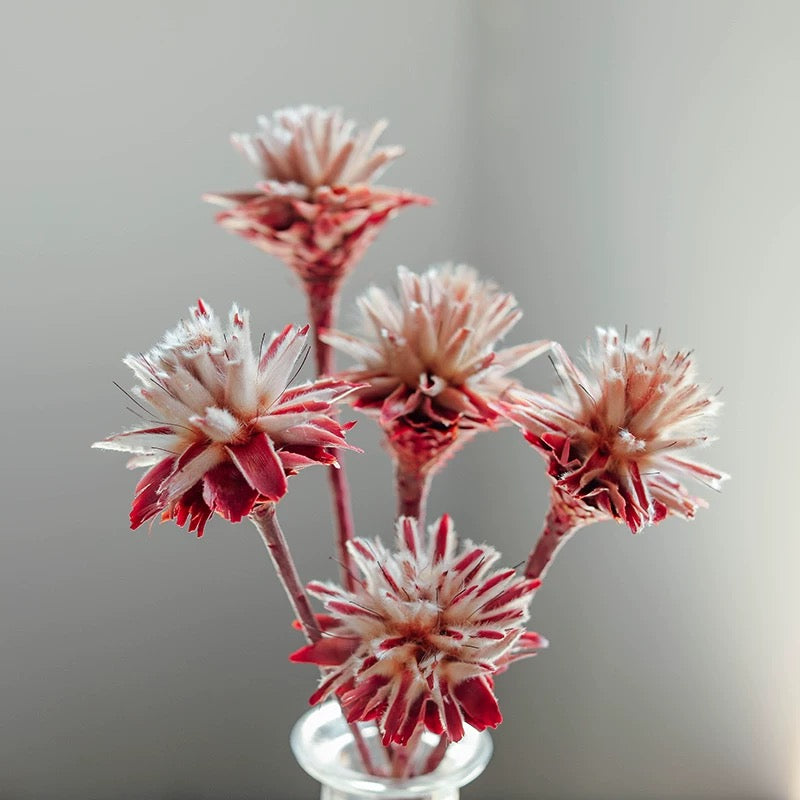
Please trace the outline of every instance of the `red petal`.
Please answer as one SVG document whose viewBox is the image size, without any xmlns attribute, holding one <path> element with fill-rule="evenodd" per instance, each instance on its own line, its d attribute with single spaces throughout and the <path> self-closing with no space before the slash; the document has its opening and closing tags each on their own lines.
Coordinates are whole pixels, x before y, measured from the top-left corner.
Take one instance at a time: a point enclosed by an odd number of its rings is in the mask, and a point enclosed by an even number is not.
<svg viewBox="0 0 800 800">
<path fill-rule="evenodd" d="M 416 538 L 417 530 L 417 523 L 410 517 L 403 517 L 401 520 L 402 540 L 406 547 L 413 556 L 417 557 L 417 542 Z"/>
<path fill-rule="evenodd" d="M 448 738 L 452 741 L 459 741 L 464 736 L 463 719 L 459 709 L 449 693 L 443 695 L 443 703 L 446 727 Z"/>
<path fill-rule="evenodd" d="M 533 587 L 526 581 L 520 581 L 501 593 L 496 597 L 484 604 L 480 609 L 487 612 L 496 610 L 530 593 L 537 587 Z"/>
<path fill-rule="evenodd" d="M 379 699 L 378 704 L 371 711 L 380 710 L 382 702 L 379 698 L 379 693 L 386 685 L 388 681 L 384 676 L 373 676 L 366 679 L 354 688 L 341 694 L 341 700 L 346 712 L 347 719 L 351 722 L 365 719 L 368 713 L 368 708 L 373 700 Z"/>
<path fill-rule="evenodd" d="M 291 445 L 284 447 L 277 453 L 286 471 L 295 472 L 306 467 L 314 465 L 332 465 L 338 463 L 335 453 L 322 447 L 315 447 Z"/>
<path fill-rule="evenodd" d="M 244 444 L 227 446 L 226 449 L 236 465 L 252 487 L 258 491 L 261 496 L 270 501 L 276 501 L 283 497 L 287 490 L 287 481 L 283 467 L 270 439 L 266 434 L 261 433 L 254 436 Z"/>
<path fill-rule="evenodd" d="M 471 678 L 457 685 L 453 690 L 453 694 L 457 700 L 468 722 L 479 730 L 483 730 L 487 727 L 496 727 L 503 720 L 495 696 L 491 689 L 482 678 Z"/>
<path fill-rule="evenodd" d="M 483 583 L 476 596 L 481 597 L 493 588 L 515 574 L 515 569 L 508 569 L 506 570 L 500 571 Z"/>
<path fill-rule="evenodd" d="M 448 514 L 444 514 L 439 521 L 435 536 L 434 543 L 433 562 L 436 564 L 442 561 L 447 551 L 447 545 L 450 538 L 453 526 L 452 521 Z"/>
<path fill-rule="evenodd" d="M 409 691 L 412 679 L 409 672 L 404 672 L 398 689 L 383 721 L 384 732 L 383 737 L 384 746 L 394 742 L 402 745 L 401 729 L 404 725 L 409 711 L 410 702 Z"/>
<path fill-rule="evenodd" d="M 401 384 L 382 402 L 380 420 L 382 425 L 386 425 L 400 417 L 409 414 L 414 411 L 422 398 L 419 392 L 412 392 L 405 384 Z"/>
<path fill-rule="evenodd" d="M 172 473 L 175 463 L 175 458 L 167 457 L 155 465 L 141 478 L 136 487 L 136 493 L 132 505 L 130 515 L 131 528 L 135 529 L 147 520 L 151 518 L 164 508 L 164 503 L 159 500 L 159 489 L 165 479 Z"/>
<path fill-rule="evenodd" d="M 402 745 L 407 745 L 418 726 L 422 721 L 424 712 L 424 703 L 426 699 L 426 695 L 421 693 L 411 702 L 406 713 L 405 719 L 395 740 Z"/>
<path fill-rule="evenodd" d="M 339 672 L 335 672 L 324 679 L 315 692 L 311 696 L 309 699 L 309 704 L 314 705 L 325 699 L 331 690 L 332 687 L 341 676 Z"/>
<path fill-rule="evenodd" d="M 203 478 L 203 498 L 208 506 L 230 522 L 239 522 L 251 512 L 258 497 L 258 492 L 250 486 L 236 467 L 231 462 L 224 462 L 211 469 Z"/>
<path fill-rule="evenodd" d="M 289 660 L 295 663 L 311 663 L 323 666 L 337 666 L 342 664 L 352 655 L 358 644 L 357 640 L 334 637 L 324 637 L 315 643 L 304 646 L 290 655 Z"/>
<path fill-rule="evenodd" d="M 479 547 L 476 547 L 461 558 L 452 568 L 452 572 L 457 573 L 465 572 L 468 569 L 485 554 L 484 550 Z"/>
<path fill-rule="evenodd" d="M 439 708 L 433 700 L 428 700 L 426 704 L 424 715 L 425 715 L 425 725 L 427 729 L 436 734 L 440 734 L 444 732 L 444 725 Z"/>
<path fill-rule="evenodd" d="M 189 520 L 189 532 L 197 532 L 197 537 L 202 537 L 206 523 L 213 513 L 211 508 L 207 505 L 203 497 L 202 483 L 198 481 L 195 485 L 185 492 L 176 500 L 171 512 L 165 512 L 166 518 L 172 517 L 181 528 Z"/>
</svg>

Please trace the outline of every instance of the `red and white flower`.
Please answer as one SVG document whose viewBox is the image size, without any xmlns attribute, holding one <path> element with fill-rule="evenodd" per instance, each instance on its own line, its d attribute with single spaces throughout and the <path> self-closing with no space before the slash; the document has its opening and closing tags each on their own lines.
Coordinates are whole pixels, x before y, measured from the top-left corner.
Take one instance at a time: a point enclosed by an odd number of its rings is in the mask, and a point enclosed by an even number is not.
<svg viewBox="0 0 800 800">
<path fill-rule="evenodd" d="M 317 664 L 327 671 L 310 702 L 315 703 L 336 694 L 349 721 L 376 720 L 385 742 L 405 745 L 421 725 L 456 742 L 463 736 L 465 723 L 479 730 L 497 726 L 502 719 L 494 692 L 493 676 L 518 659 L 533 654 L 547 643 L 537 634 L 525 630 L 530 600 L 540 581 L 519 577 L 514 569 L 492 570 L 500 555 L 491 546 L 458 541 L 451 519 L 445 515 L 423 535 L 412 517 L 402 517 L 398 523 L 398 549 L 391 553 L 377 540 L 357 539 L 347 543 L 360 574 L 352 593 L 328 583 L 309 583 L 309 592 L 322 600 L 328 614 L 318 615 L 324 638 L 299 650 L 290 657 L 296 662 Z"/>
<path fill-rule="evenodd" d="M 501 291 L 493 282 L 480 280 L 477 272 L 467 265 L 433 267 L 419 276 L 402 267 L 398 267 L 398 300 L 374 286 L 357 300 L 365 333 L 363 338 L 336 331 L 323 332 L 322 340 L 353 357 L 358 365 L 342 374 L 344 378 L 366 385 L 352 396 L 354 406 L 377 417 L 387 437 L 387 443 L 406 473 L 423 472 L 477 431 L 506 422 L 493 406 L 514 383 L 507 375 L 549 347 L 549 342 L 535 342 L 495 351 L 495 345 L 522 317 L 513 295 Z"/>
<path fill-rule="evenodd" d="M 685 451 L 711 442 L 707 429 L 722 404 L 697 382 L 690 352 L 670 353 L 650 331 L 641 331 L 631 342 L 612 329 L 598 329 L 598 343 L 587 350 L 587 372 L 581 372 L 559 346 L 554 346 L 556 366 L 562 385 L 556 396 L 516 390 L 509 393 L 505 414 L 522 428 L 526 439 L 545 457 L 562 517 L 572 507 L 578 526 L 594 519 L 615 518 L 635 532 L 672 514 L 690 519 L 706 501 L 690 495 L 683 482 L 690 477 L 717 490 L 728 475 L 687 457 Z"/>
<path fill-rule="evenodd" d="M 259 117 L 260 132 L 252 134 L 233 134 L 232 142 L 260 172 L 263 179 L 255 191 L 205 194 L 205 200 L 223 207 L 216 220 L 225 228 L 244 237 L 263 250 L 283 260 L 308 284 L 338 284 L 355 264 L 382 227 L 401 208 L 410 204 L 429 204 L 429 199 L 404 191 L 370 186 L 371 182 L 404 151 L 399 146 L 375 147 L 387 123 L 381 120 L 369 130 L 358 132 L 354 122 L 344 119 L 338 109 L 326 110 L 311 106 L 276 111 L 272 117 Z"/>
<path fill-rule="evenodd" d="M 308 327 L 289 326 L 262 345 L 258 354 L 253 351 L 247 312 L 233 307 L 227 329 L 201 299 L 190 315 L 149 352 L 124 358 L 140 383 L 130 395 L 142 411 L 153 416 L 151 425 L 119 433 L 93 445 L 98 448 L 132 453 L 128 467 L 150 467 L 137 486 L 130 516 L 132 528 L 160 515 L 162 520 L 173 519 L 201 536 L 208 518 L 215 512 L 232 522 L 241 521 L 258 503 L 278 500 L 287 492 L 287 477 L 313 464 L 338 466 L 331 448 L 351 448 L 343 438 L 348 427 L 337 422 L 332 406 L 350 393 L 354 385 L 338 379 L 325 379 L 288 389 L 299 356 L 304 352 Z"/>
</svg>

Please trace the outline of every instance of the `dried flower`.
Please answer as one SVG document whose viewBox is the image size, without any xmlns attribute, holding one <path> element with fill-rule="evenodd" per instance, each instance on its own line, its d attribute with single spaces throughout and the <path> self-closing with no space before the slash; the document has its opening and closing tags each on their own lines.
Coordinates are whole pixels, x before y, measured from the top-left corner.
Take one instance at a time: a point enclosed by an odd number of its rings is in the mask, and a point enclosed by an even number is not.
<svg viewBox="0 0 800 800">
<path fill-rule="evenodd" d="M 397 190 L 373 187 L 368 184 L 404 151 L 397 146 L 376 148 L 376 142 L 388 123 L 380 121 L 367 131 L 357 133 L 354 122 L 342 118 L 341 111 L 302 106 L 295 109 L 285 109 L 258 120 L 261 130 L 254 134 L 233 134 L 232 142 L 260 172 L 263 179 L 257 191 L 207 194 L 204 199 L 225 208 L 216 218 L 223 227 L 244 237 L 260 248 L 284 261 L 308 284 L 334 284 L 326 290 L 331 293 L 358 260 L 384 224 L 401 207 L 415 203 L 428 204 L 428 198 Z"/>
<path fill-rule="evenodd" d="M 378 121 L 369 131 L 357 132 L 353 121 L 343 119 L 339 109 L 324 110 L 313 106 L 304 106 L 276 111 L 271 119 L 263 115 L 257 119 L 261 130 L 255 134 L 233 134 L 232 141 L 261 173 L 264 180 L 280 190 L 282 185 L 297 189 L 297 196 L 307 199 L 313 190 L 322 186 L 346 185 L 370 182 L 378 177 L 391 162 L 403 154 L 403 148 L 396 146 L 376 148 L 376 143 L 388 125 L 385 120 Z"/>
<path fill-rule="evenodd" d="M 162 520 L 175 519 L 181 527 L 189 519 L 189 530 L 202 535 L 206 521 L 215 512 L 232 522 L 241 521 L 258 503 L 279 500 L 287 491 L 287 477 L 312 464 L 337 465 L 331 448 L 350 448 L 343 437 L 348 427 L 338 424 L 331 407 L 354 389 L 351 384 L 331 378 L 288 388 L 299 356 L 303 352 L 308 328 L 287 327 L 270 339 L 257 355 L 253 353 L 247 312 L 233 307 L 227 331 L 202 299 L 192 313 L 149 352 L 124 358 L 141 384 L 132 390 L 131 398 L 141 410 L 156 417 L 150 426 L 119 433 L 93 445 L 98 448 L 134 453 L 128 468 L 151 467 L 137 485 L 130 517 L 133 529 L 159 514 Z"/>
<path fill-rule="evenodd" d="M 503 292 L 492 282 L 480 280 L 473 267 L 447 265 L 431 268 L 421 276 L 398 267 L 398 302 L 375 286 L 357 300 L 365 330 L 365 339 L 332 330 L 321 334 L 324 341 L 355 358 L 357 366 L 343 374 L 349 379 L 366 385 L 352 396 L 354 406 L 379 418 L 391 451 L 408 472 L 424 472 L 478 430 L 491 428 L 506 421 L 492 406 L 514 382 L 506 375 L 547 349 L 549 342 L 536 342 L 495 351 L 494 346 L 522 316 L 512 295 Z"/>
<path fill-rule="evenodd" d="M 685 457 L 684 450 L 710 442 L 706 429 L 720 407 L 718 399 L 697 383 L 690 353 L 669 353 L 649 331 L 641 331 L 633 342 L 619 336 L 614 329 L 598 329 L 598 344 L 587 351 L 587 374 L 580 372 L 560 347 L 556 347 L 556 367 L 563 387 L 557 396 L 517 391 L 509 393 L 506 415 L 523 428 L 525 438 L 545 457 L 561 509 L 578 508 L 574 522 L 583 524 L 594 519 L 613 518 L 628 525 L 633 533 L 672 514 L 691 519 L 704 500 L 690 495 L 681 481 L 690 477 L 717 490 L 728 475 Z"/>
<path fill-rule="evenodd" d="M 361 575 L 351 593 L 333 584 L 309 583 L 309 592 L 323 601 L 328 614 L 318 616 L 324 637 L 292 654 L 292 661 L 318 664 L 328 671 L 309 702 L 316 703 L 333 694 L 337 695 L 349 721 L 377 721 L 385 743 L 406 744 L 420 725 L 455 742 L 463 736 L 465 723 L 481 730 L 498 725 L 502 719 L 494 692 L 493 677 L 515 660 L 532 654 L 547 643 L 537 634 L 525 631 L 529 603 L 540 582 L 519 577 L 513 569 L 491 571 L 500 554 L 491 547 L 464 541 L 460 547 L 451 519 L 445 515 L 422 536 L 413 518 L 403 517 L 398 522 L 398 551 L 390 552 L 377 540 L 357 539 L 347 543 Z"/>
</svg>

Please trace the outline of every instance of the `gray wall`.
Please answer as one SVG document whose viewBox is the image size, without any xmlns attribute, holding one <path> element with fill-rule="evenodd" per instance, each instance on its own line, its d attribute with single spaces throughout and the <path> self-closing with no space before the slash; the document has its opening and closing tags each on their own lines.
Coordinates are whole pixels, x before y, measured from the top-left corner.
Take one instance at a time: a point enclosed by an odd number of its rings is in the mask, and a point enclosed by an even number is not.
<svg viewBox="0 0 800 800">
<path fill-rule="evenodd" d="M 234 298 L 252 308 L 255 326 L 270 329 L 303 316 L 302 303 L 284 267 L 213 226 L 200 192 L 249 185 L 253 175 L 226 143 L 229 130 L 250 128 L 256 114 L 299 101 L 341 105 L 357 119 L 390 118 L 388 141 L 408 148 L 384 180 L 436 196 L 433 209 L 405 211 L 381 236 L 347 286 L 347 301 L 371 281 L 386 283 L 398 261 L 416 267 L 449 257 L 472 261 L 516 293 L 527 313 L 512 341 L 553 336 L 575 351 L 597 324 L 662 327 L 674 347 L 695 346 L 703 376 L 723 388 L 727 404 L 710 461 L 735 477 L 693 525 L 670 521 L 635 538 L 610 523 L 587 530 L 566 547 L 534 603 L 534 626 L 552 640 L 550 651 L 499 679 L 505 715 L 491 766 L 464 798 L 800 798 L 800 712 L 795 461 L 790 456 L 798 394 L 794 274 L 800 253 L 799 7 L 792 3 L 671 3 L 351 2 L 32 3 L 6 7 L 2 27 L 3 237 L 3 535 L 0 545 L 0 799 L 312 798 L 316 789 L 292 762 L 285 739 L 313 684 L 313 670 L 288 665 L 285 654 L 297 645 L 285 603 L 254 530 L 214 521 L 200 542 L 171 525 L 129 533 L 125 520 L 134 480 L 117 457 L 88 450 L 88 443 L 128 423 L 125 402 L 110 382 L 130 383 L 120 355 L 150 346 L 200 294 L 222 311 Z M 434 487 L 432 512 L 453 512 L 462 534 L 497 542 L 511 564 L 523 558 L 546 506 L 540 463 L 511 430 L 473 442 Z M 324 476 L 310 471 L 294 481 L 281 512 L 304 576 L 333 576 Z M 373 454 L 349 459 L 362 535 L 388 534 L 391 518 L 390 471 L 370 424 L 362 422 L 353 439 Z M 536 364 L 522 375 L 531 385 L 549 386 L 550 371 Z"/>
</svg>

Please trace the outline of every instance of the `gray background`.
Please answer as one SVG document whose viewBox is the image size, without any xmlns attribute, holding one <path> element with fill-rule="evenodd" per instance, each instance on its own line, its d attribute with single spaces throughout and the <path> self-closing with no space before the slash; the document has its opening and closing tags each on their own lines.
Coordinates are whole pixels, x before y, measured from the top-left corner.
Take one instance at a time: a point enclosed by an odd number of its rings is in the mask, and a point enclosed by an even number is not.
<svg viewBox="0 0 800 800">
<path fill-rule="evenodd" d="M 2 173 L 3 533 L 0 548 L 0 796 L 1 800 L 311 798 L 317 790 L 293 763 L 285 739 L 315 681 L 313 669 L 289 666 L 285 654 L 299 643 L 255 530 L 214 520 L 200 542 L 171 524 L 129 533 L 125 518 L 135 480 L 118 456 L 90 451 L 88 443 L 132 422 L 112 381 L 131 383 L 120 356 L 150 346 L 199 294 L 223 312 L 235 298 L 251 308 L 257 330 L 304 319 L 302 302 L 283 266 L 214 226 L 200 193 L 249 186 L 254 175 L 226 143 L 229 130 L 249 130 L 257 114 L 300 101 L 340 105 L 364 123 L 385 115 L 392 123 L 385 141 L 405 144 L 408 153 L 383 179 L 437 197 L 433 209 L 406 211 L 384 231 L 346 287 L 346 304 L 371 281 L 387 284 L 398 261 L 416 268 L 448 257 L 472 262 L 514 292 L 527 313 L 509 341 L 554 336 L 575 352 L 597 324 L 661 327 L 674 347 L 696 347 L 703 378 L 725 389 L 719 442 L 704 456 L 735 477 L 693 525 L 671 520 L 634 538 L 611 523 L 587 530 L 566 547 L 534 603 L 534 625 L 553 642 L 547 654 L 518 666 L 498 682 L 506 721 L 496 734 L 496 756 L 464 798 L 800 798 L 800 667 L 796 460 L 797 367 L 794 276 L 800 253 L 799 5 L 792 3 L 575 3 L 439 2 L 34 3 L 5 5 L 2 23 Z M 545 483 L 537 456 L 509 429 L 473 442 L 434 487 L 432 512 L 451 511 L 462 534 L 495 542 L 511 564 L 523 559 L 545 509 Z M 304 576 L 333 576 L 325 476 L 311 470 L 295 480 L 281 511 Z M 352 435 L 371 455 L 348 458 L 360 533 L 388 535 L 392 513 L 389 467 L 366 420 Z M 549 387 L 550 369 L 537 363 L 521 375 L 531 386 Z"/>
</svg>

